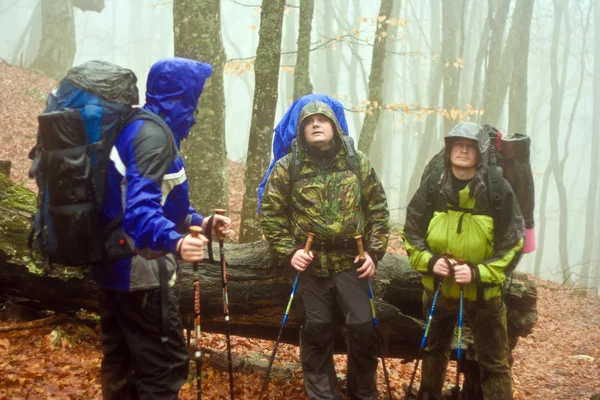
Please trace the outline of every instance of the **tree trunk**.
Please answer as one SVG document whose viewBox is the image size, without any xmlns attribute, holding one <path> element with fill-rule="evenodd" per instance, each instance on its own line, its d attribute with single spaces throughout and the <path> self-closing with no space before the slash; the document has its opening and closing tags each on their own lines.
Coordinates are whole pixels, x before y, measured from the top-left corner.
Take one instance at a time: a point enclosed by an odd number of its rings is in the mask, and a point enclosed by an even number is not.
<svg viewBox="0 0 600 400">
<path fill-rule="evenodd" d="M 483 107 L 485 112 L 481 119 L 482 123 L 488 123 L 492 125 L 496 125 L 500 116 L 499 97 L 497 91 L 502 89 L 498 83 L 499 76 L 503 75 L 503 70 L 507 67 L 502 64 L 502 51 L 504 38 L 504 34 L 507 24 L 510 0 L 502 0 L 494 8 L 491 0 L 489 3 L 490 10 L 489 19 L 489 49 L 488 62 L 486 67 L 483 94 Z M 504 97 L 502 97 L 502 104 L 504 101 Z"/>
<path fill-rule="evenodd" d="M 56 267 L 50 276 L 41 273 L 38 263 L 31 262 L 26 246 L 30 217 L 35 208 L 35 194 L 13 184 L 5 175 L 0 175 L 0 230 L 3 234 L 0 243 L 0 283 L 5 295 L 35 300 L 45 309 L 61 310 L 82 308 L 90 310 L 97 310 L 96 286 L 85 273 L 85 269 Z M 269 265 L 270 255 L 265 241 L 240 245 L 225 244 L 228 273 L 229 308 L 231 312 L 231 328 L 234 335 L 272 340 L 276 338 L 291 289 L 289 275 L 282 272 L 283 268 Z M 379 264 L 376 278 L 373 283 L 377 316 L 382 329 L 384 356 L 414 359 L 424 325 L 422 318 L 422 287 L 419 274 L 411 268 L 406 256 L 386 255 Z M 198 271 L 201 287 L 202 330 L 209 332 L 224 332 L 221 278 L 219 263 L 201 262 Z M 536 307 L 536 292 L 534 283 L 525 279 L 514 279 L 506 297 L 512 340 L 530 333 L 537 318 Z M 191 264 L 180 264 L 178 291 L 181 311 L 187 324 L 193 314 L 193 286 L 194 272 Z M 298 344 L 298 327 L 293 315 L 285 326 L 283 342 Z M 470 353 L 472 341 L 467 337 L 464 343 Z M 346 351 L 342 340 L 338 340 L 338 351 Z M 216 244 L 213 254 L 219 254 Z"/>
<path fill-rule="evenodd" d="M 173 4 L 173 19 L 175 55 L 210 63 L 213 67 L 213 74 L 206 82 L 203 93 L 198 104 L 197 123 L 191 130 L 189 137 L 182 145 L 182 152 L 186 162 L 191 202 L 202 215 L 211 215 L 215 208 L 228 209 L 228 200 L 225 119 L 225 105 L 223 75 L 226 58 L 221 35 L 220 0 L 175 0 Z"/>
<path fill-rule="evenodd" d="M 528 72 L 529 47 L 530 37 L 530 32 L 533 10 L 534 0 L 518 0 L 514 13 L 513 24 L 517 24 L 515 29 L 517 39 L 514 44 L 514 67 L 513 67 L 509 93 L 509 113 L 508 132 L 512 133 L 516 132 L 525 134 L 527 131 L 527 120 Z M 520 13 L 516 14 L 516 9 L 520 9 Z"/>
<path fill-rule="evenodd" d="M 583 252 L 581 261 L 582 265 L 581 270 L 581 285 L 587 288 L 589 280 L 593 281 L 591 273 L 593 270 L 592 265 L 599 265 L 597 260 L 593 257 L 594 247 L 597 247 L 597 227 L 596 223 L 598 184 L 599 178 L 597 172 L 600 168 L 600 162 L 598 155 L 600 152 L 600 46 L 595 45 L 594 50 L 593 95 L 593 102 L 592 123 L 590 127 L 591 144 L 590 149 L 590 170 L 588 192 L 586 204 L 586 217 Z M 600 7 L 594 6 L 594 38 L 596 43 L 600 43 Z M 584 58 L 582 58 L 582 72 L 585 72 Z M 596 281 L 596 288 L 599 283 Z M 593 5 L 590 3 L 590 9 Z"/>
<path fill-rule="evenodd" d="M 242 211 L 239 243 L 247 243 L 259 239 L 261 234 L 257 209 L 257 188 L 269 166 L 276 106 L 278 95 L 278 79 L 279 75 L 283 16 L 285 5 L 285 0 L 274 0 L 264 2 L 262 6 L 258 48 L 255 63 L 255 87 L 252 118 L 245 171 L 245 192 Z"/>
<path fill-rule="evenodd" d="M 452 115 L 452 109 L 458 106 L 459 81 L 460 73 L 459 68 L 454 66 L 462 55 L 460 52 L 461 46 L 460 42 L 462 38 L 460 34 L 461 32 L 462 19 L 461 14 L 463 0 L 452 2 L 446 1 L 442 2 L 442 49 L 441 60 L 444 64 L 443 75 L 443 107 L 449 113 L 444 120 L 444 133 L 448 133 L 457 122 Z"/>
<path fill-rule="evenodd" d="M 42 32 L 41 40 L 37 55 L 31 67 L 56 80 L 61 80 L 72 66 L 75 58 L 76 50 L 75 27 L 74 23 L 73 8 L 70 0 L 41 0 Z"/>
<path fill-rule="evenodd" d="M 312 23 L 314 8 L 314 0 L 300 0 L 299 26 L 297 44 L 297 55 L 294 73 L 294 91 L 293 98 L 295 100 L 305 95 L 313 93 L 313 87 L 310 79 L 309 68 L 311 33 Z"/>
<path fill-rule="evenodd" d="M 389 25 L 387 21 L 390 17 L 392 12 L 393 0 L 382 0 L 379 13 L 373 48 L 371 70 L 369 78 L 368 93 L 369 104 L 367 108 L 359 140 L 358 149 L 368 156 L 374 138 L 381 111 L 383 101 L 384 69 L 386 46 Z"/>
<path fill-rule="evenodd" d="M 393 146 L 395 132 L 397 128 L 394 113 L 388 110 L 380 114 L 378 123 L 376 127 L 373 141 L 368 156 L 374 169 L 378 175 L 379 179 L 384 182 L 388 182 L 384 176 L 384 171 L 388 171 L 396 168 L 388 168 L 389 156 L 393 157 L 393 151 L 389 151 Z M 391 24 L 387 31 L 387 34 L 389 38 L 386 42 L 384 50 L 388 56 L 385 57 L 383 65 L 383 84 L 381 89 L 382 99 L 381 106 L 394 103 L 394 97 L 399 93 L 408 93 L 408 79 L 404 79 L 404 87 L 399 89 L 399 67 L 397 62 L 399 57 L 390 53 L 398 52 L 400 41 L 396 40 L 395 38 L 399 30 L 399 24 Z M 402 0 L 392 0 L 393 4 L 391 12 L 387 19 L 399 18 L 402 5 Z M 404 63 L 403 67 L 405 76 L 409 76 L 408 71 L 409 63 Z M 416 103 L 421 104 L 416 93 Z M 400 190 L 402 190 L 402 184 L 397 181 Z M 406 151 L 408 147 L 404 146 L 400 147 Z M 404 178 L 404 174 L 400 174 L 402 181 Z M 407 137 L 412 135 L 403 135 L 403 139 Z"/>
<path fill-rule="evenodd" d="M 437 144 L 436 140 L 438 135 L 438 114 L 434 113 L 426 115 L 425 128 L 420 137 L 415 164 L 407 190 L 407 199 L 405 204 L 408 204 L 419 186 L 423 170 L 432 153 L 432 144 Z M 439 101 L 441 89 L 443 68 L 443 62 L 438 59 L 431 62 L 428 95 L 428 108 L 437 108 L 439 105 Z M 440 51 L 441 44 L 440 27 L 440 15 L 441 6 L 438 0 L 431 0 L 430 10 L 431 12 L 431 46 L 432 53 L 436 53 Z M 436 146 L 434 151 L 437 152 Z"/>
<path fill-rule="evenodd" d="M 550 140 L 550 159 L 549 161 L 556 184 L 558 193 L 560 214 L 559 215 L 559 252 L 559 260 L 562 271 L 563 280 L 569 280 L 570 268 L 568 257 L 568 221 L 567 216 L 568 212 L 566 191 L 564 183 L 562 171 L 560 167 L 559 156 L 558 142 L 560 131 L 560 120 L 562 109 L 564 95 L 566 87 L 566 75 L 568 58 L 565 54 L 562 58 L 563 61 L 561 71 L 559 71 L 558 60 L 559 45 L 561 30 L 561 22 L 564 17 L 566 25 L 565 30 L 566 40 L 564 54 L 568 52 L 570 48 L 570 30 L 568 24 L 568 18 L 563 13 L 568 10 L 568 0 L 554 0 L 554 27 L 550 59 L 551 77 L 551 85 L 552 91 L 550 103 L 550 122 L 549 126 Z"/>
<path fill-rule="evenodd" d="M 471 100 L 470 103 L 474 109 L 480 109 L 482 102 L 483 85 L 482 84 L 482 71 L 485 59 L 487 58 L 489 41 L 489 29 L 493 17 L 492 8 L 488 6 L 487 17 L 480 35 L 480 41 L 478 50 L 475 61 Z"/>
</svg>

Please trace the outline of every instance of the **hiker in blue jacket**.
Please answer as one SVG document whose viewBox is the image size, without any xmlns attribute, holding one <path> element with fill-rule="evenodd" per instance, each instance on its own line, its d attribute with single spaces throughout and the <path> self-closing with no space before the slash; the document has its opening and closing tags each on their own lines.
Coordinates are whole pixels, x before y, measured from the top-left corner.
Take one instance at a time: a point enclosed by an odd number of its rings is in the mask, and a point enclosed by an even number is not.
<svg viewBox="0 0 600 400">
<path fill-rule="evenodd" d="M 146 119 L 134 120 L 123 129 L 111 151 L 107 171 L 106 197 L 103 212 L 104 225 L 109 233 L 107 243 L 109 262 L 94 268 L 95 278 L 102 289 L 101 304 L 102 349 L 104 357 L 101 368 L 103 398 L 108 399 L 175 399 L 188 374 L 188 354 L 177 298 L 172 288 L 177 272 L 176 257 L 188 262 L 201 261 L 204 255 L 203 247 L 207 241 L 205 237 L 194 238 L 187 234 L 191 225 L 206 227 L 208 218 L 201 217 L 190 205 L 184 162 L 179 152 L 180 142 L 186 138 L 195 122 L 194 115 L 205 81 L 212 73 L 211 65 L 183 58 L 166 58 L 155 63 L 148 74 L 145 110 L 161 118 L 155 121 Z M 229 235 L 230 218 L 214 215 L 213 234 Z"/>
</svg>

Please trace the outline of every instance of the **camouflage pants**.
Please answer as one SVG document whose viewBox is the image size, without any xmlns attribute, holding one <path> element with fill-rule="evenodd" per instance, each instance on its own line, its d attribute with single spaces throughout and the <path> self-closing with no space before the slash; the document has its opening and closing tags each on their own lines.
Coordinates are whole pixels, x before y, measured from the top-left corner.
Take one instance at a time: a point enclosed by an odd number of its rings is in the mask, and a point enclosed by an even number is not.
<svg viewBox="0 0 600 400">
<path fill-rule="evenodd" d="M 485 400 L 512 400 L 512 381 L 509 363 L 509 352 L 507 334 L 506 308 L 501 298 L 496 298 L 483 302 L 480 306 L 476 302 L 464 301 L 463 308 L 463 319 L 471 329 L 474 340 L 475 359 L 479 362 L 482 393 Z M 419 393 L 419 398 L 440 399 L 450 353 L 450 347 L 453 340 L 458 313 L 458 300 L 448 299 L 440 295 L 433 314 L 427 346 L 424 350 L 423 357 L 422 383 Z M 426 318 L 431 306 L 433 296 L 431 292 L 426 291 L 423 296 Z"/>
</svg>

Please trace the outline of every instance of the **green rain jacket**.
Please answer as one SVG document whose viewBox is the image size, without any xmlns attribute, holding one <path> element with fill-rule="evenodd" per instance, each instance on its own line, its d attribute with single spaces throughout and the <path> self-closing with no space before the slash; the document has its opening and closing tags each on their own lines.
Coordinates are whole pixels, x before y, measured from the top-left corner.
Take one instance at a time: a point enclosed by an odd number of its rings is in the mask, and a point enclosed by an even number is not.
<svg viewBox="0 0 600 400">
<path fill-rule="evenodd" d="M 270 175 L 265 190 L 261 208 L 261 224 L 264 234 L 278 258 L 279 264 L 288 264 L 295 251 L 303 247 L 308 232 L 314 232 L 317 242 L 344 239 L 352 243 L 355 235 L 362 235 L 366 250 L 376 262 L 385 254 L 389 235 L 389 214 L 384 190 L 371 164 L 361 152 L 357 151 L 361 176 L 361 181 L 346 164 L 346 149 L 343 144 L 343 133 L 331 108 L 323 102 L 311 102 L 304 107 L 300 115 L 297 129 L 298 145 L 298 159 L 301 163 L 297 181 L 290 183 L 291 153 L 279 160 Z M 303 137 L 302 121 L 313 114 L 323 114 L 333 122 L 334 130 L 335 154 L 319 160 L 312 156 Z M 353 262 L 358 250 L 353 246 L 347 249 L 313 250 L 315 258 L 309 270 L 313 275 L 322 277 L 356 267 Z"/>
<path fill-rule="evenodd" d="M 512 270 L 520 258 L 524 237 L 524 221 L 515 196 L 509 183 L 503 179 L 501 194 L 502 202 L 501 210 L 493 211 L 487 186 L 487 173 L 485 167 L 480 166 L 471 183 L 458 192 L 452 188 L 451 169 L 447 160 L 441 184 L 433 208 L 433 214 L 429 220 L 427 209 L 427 197 L 431 179 L 424 179 L 408 206 L 406 223 L 403 231 L 405 247 L 409 255 L 409 260 L 414 269 L 423 274 L 422 282 L 425 288 L 431 291 L 435 290 L 433 266 L 440 256 L 451 253 L 456 260 L 467 260 L 475 274 L 475 281 L 464 286 L 464 296 L 471 301 L 477 300 L 478 287 L 485 301 L 500 296 L 507 269 Z M 451 276 L 444 279 L 441 290 L 443 296 L 451 298 L 459 298 L 460 287 Z"/>
</svg>

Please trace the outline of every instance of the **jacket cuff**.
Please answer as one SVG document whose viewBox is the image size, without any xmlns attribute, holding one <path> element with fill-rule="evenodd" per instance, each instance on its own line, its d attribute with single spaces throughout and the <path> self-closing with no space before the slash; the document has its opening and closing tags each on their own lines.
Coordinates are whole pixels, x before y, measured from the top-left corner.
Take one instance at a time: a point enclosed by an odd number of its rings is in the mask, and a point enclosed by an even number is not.
<svg viewBox="0 0 600 400">
<path fill-rule="evenodd" d="M 427 275 L 434 275 L 433 268 L 436 262 L 441 258 L 444 258 L 441 256 L 433 254 L 427 265 Z"/>
<path fill-rule="evenodd" d="M 471 270 L 473 278 L 473 282 L 475 282 L 478 287 L 481 286 L 481 275 L 480 275 L 478 266 L 472 263 L 473 262 L 468 262 L 467 264 Z"/>
</svg>

